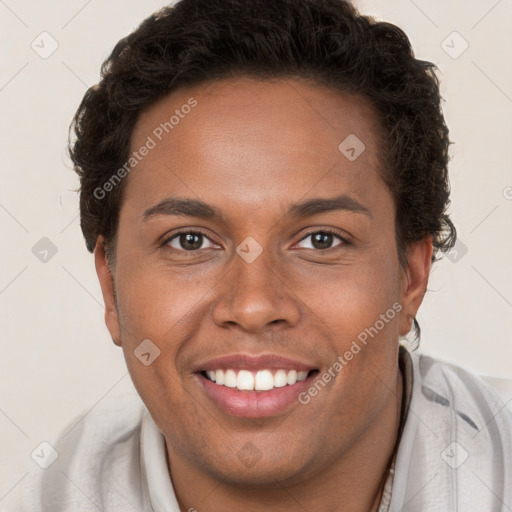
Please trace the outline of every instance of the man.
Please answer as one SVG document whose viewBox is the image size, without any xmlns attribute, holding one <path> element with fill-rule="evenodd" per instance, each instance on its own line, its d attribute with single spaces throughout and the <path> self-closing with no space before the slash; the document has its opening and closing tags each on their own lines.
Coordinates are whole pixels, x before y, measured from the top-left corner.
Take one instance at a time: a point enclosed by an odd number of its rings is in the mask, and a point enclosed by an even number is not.
<svg viewBox="0 0 512 512">
<path fill-rule="evenodd" d="M 121 347 L 139 397 L 107 404 L 91 413 L 57 448 L 61 456 L 33 488 L 33 510 L 214 511 L 504 511 L 512 508 L 512 417 L 494 392 L 480 379 L 459 368 L 411 353 L 400 341 L 419 327 L 415 319 L 426 289 L 432 261 L 451 248 L 457 235 L 446 212 L 449 196 L 447 168 L 449 140 L 433 64 L 415 59 L 408 40 L 400 28 L 364 17 L 343 0 L 184 0 L 149 17 L 136 31 L 119 42 L 104 65 L 101 82 L 87 92 L 75 116 L 71 156 L 81 181 L 81 225 L 89 250 L 93 252 L 105 303 L 105 320 L 113 342 Z"/>
</svg>

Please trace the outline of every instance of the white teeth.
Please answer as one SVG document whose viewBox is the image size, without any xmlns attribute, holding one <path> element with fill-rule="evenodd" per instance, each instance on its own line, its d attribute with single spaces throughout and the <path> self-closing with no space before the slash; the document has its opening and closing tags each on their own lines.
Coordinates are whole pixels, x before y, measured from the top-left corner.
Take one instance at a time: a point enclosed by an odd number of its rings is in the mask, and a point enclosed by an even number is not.
<svg viewBox="0 0 512 512">
<path fill-rule="evenodd" d="M 233 369 L 232 371 L 231 369 L 225 372 L 224 379 L 224 385 L 232 388 L 237 387 L 237 376 Z"/>
<path fill-rule="evenodd" d="M 295 384 L 297 381 L 297 372 L 294 370 L 292 370 L 288 372 L 287 377 L 287 384 L 290 385 Z"/>
<path fill-rule="evenodd" d="M 299 371 L 301 372 L 297 372 L 297 381 L 304 381 L 307 376 L 308 372 L 304 371 Z"/>
<path fill-rule="evenodd" d="M 240 390 L 250 390 L 250 391 L 254 390 L 255 381 L 254 377 L 250 371 L 242 370 L 238 372 L 237 381 L 237 388 Z"/>
<path fill-rule="evenodd" d="M 278 370 L 275 375 L 274 378 L 274 386 L 277 387 L 282 387 L 286 385 L 287 385 L 287 372 L 284 370 Z"/>
<path fill-rule="evenodd" d="M 258 371 L 255 378 L 255 382 L 254 389 L 258 391 L 269 390 L 274 387 L 274 379 L 272 374 L 270 370 L 261 370 L 263 371 Z"/>
<path fill-rule="evenodd" d="M 281 369 L 274 372 L 270 369 L 258 370 L 255 374 L 247 370 L 239 370 L 238 372 L 232 369 L 225 370 L 210 370 L 206 372 L 207 378 L 216 384 L 239 389 L 237 390 L 262 391 L 269 390 L 295 384 L 306 379 L 308 372 L 306 371 L 287 370 Z"/>
</svg>

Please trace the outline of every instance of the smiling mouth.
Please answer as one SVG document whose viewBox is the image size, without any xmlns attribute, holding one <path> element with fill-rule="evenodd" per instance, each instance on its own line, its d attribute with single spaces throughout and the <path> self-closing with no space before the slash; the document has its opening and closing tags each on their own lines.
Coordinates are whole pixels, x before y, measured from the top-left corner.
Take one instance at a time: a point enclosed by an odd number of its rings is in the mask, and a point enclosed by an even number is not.
<svg viewBox="0 0 512 512">
<path fill-rule="evenodd" d="M 252 371 L 244 369 L 218 369 L 199 372 L 203 377 L 221 387 L 226 387 L 236 389 L 240 391 L 252 391 L 256 392 L 267 391 L 288 386 L 292 386 L 318 373 L 318 369 L 313 369 L 309 371 L 304 371 L 281 369 L 263 369 L 256 371 Z"/>
</svg>

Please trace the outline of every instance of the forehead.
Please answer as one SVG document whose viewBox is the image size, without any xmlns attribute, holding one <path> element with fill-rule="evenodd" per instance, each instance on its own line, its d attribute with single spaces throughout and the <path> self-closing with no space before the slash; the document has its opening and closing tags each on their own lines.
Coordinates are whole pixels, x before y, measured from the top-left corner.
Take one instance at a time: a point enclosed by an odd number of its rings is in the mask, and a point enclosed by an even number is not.
<svg viewBox="0 0 512 512">
<path fill-rule="evenodd" d="M 244 78 L 223 80 L 175 91 L 157 102 L 141 114 L 132 136 L 131 151 L 137 151 L 145 145 L 152 148 L 136 164 L 129 175 L 125 197 L 141 210 L 168 196 L 196 197 L 218 205 L 246 208 L 260 207 L 263 202 L 281 204 L 317 194 L 325 195 L 348 192 L 358 199 L 383 193 L 378 119 L 368 101 L 359 96 L 341 92 L 322 86 L 286 79 L 267 81 Z"/>
</svg>

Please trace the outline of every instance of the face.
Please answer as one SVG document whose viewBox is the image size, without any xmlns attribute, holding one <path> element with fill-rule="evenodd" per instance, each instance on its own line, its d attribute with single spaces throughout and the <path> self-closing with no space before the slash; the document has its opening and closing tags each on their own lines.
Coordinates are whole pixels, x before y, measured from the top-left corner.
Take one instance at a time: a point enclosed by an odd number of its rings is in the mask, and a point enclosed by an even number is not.
<svg viewBox="0 0 512 512">
<path fill-rule="evenodd" d="M 425 289 L 431 252 L 429 240 L 409 247 L 407 268 L 400 268 L 395 239 L 395 205 L 382 177 L 377 117 L 363 98 L 292 80 L 258 81 L 247 78 L 221 81 L 173 92 L 141 114 L 132 137 L 132 150 L 145 154 L 129 173 L 121 207 L 114 266 L 109 273 L 100 239 L 96 249 L 96 262 L 106 304 L 106 322 L 114 341 L 122 347 L 134 384 L 165 437 L 170 458 L 232 483 L 270 483 L 279 480 L 297 481 L 320 472 L 352 449 L 380 420 L 396 389 L 399 336 L 408 333 Z"/>
</svg>

